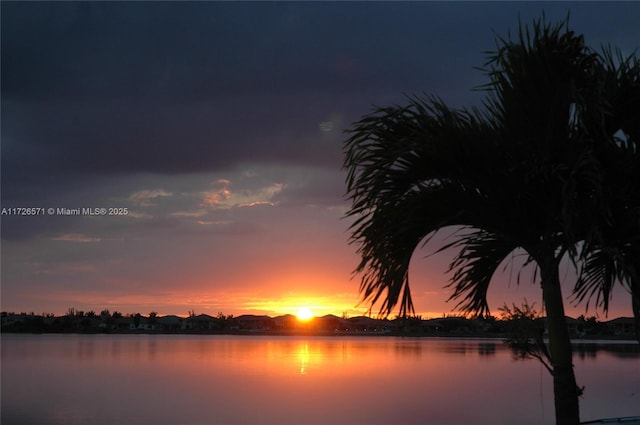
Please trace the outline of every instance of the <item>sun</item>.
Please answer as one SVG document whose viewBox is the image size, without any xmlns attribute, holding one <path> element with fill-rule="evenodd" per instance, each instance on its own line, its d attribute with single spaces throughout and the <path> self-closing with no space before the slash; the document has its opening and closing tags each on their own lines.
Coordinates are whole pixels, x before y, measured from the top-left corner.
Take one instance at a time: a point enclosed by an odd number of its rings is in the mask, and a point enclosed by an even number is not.
<svg viewBox="0 0 640 425">
<path fill-rule="evenodd" d="M 311 310 L 307 307 L 302 307 L 298 310 L 296 315 L 298 319 L 302 321 L 306 321 L 312 318 L 313 314 Z"/>
</svg>

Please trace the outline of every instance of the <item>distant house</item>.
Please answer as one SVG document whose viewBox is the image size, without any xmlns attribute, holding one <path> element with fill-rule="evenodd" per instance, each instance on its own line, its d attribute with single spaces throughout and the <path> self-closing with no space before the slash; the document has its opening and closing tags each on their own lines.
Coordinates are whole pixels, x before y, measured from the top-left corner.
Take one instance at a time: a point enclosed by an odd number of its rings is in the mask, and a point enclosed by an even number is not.
<svg viewBox="0 0 640 425">
<path fill-rule="evenodd" d="M 168 316 L 158 317 L 156 320 L 158 325 L 158 329 L 165 332 L 177 332 L 182 330 L 183 322 L 184 319 L 178 316 L 174 315 L 166 315 Z"/>
<path fill-rule="evenodd" d="M 241 330 L 254 331 L 265 331 L 273 329 L 274 327 L 273 319 L 271 317 L 264 315 L 242 315 L 235 318 L 235 322 Z"/>
<path fill-rule="evenodd" d="M 342 326 L 347 327 L 343 330 L 350 332 L 384 333 L 388 332 L 392 329 L 389 320 L 380 320 L 365 316 L 357 316 L 346 319 Z"/>
<path fill-rule="evenodd" d="M 634 319 L 630 317 L 620 317 L 606 322 L 607 327 L 610 333 L 616 336 L 625 337 L 635 337 Z"/>
<path fill-rule="evenodd" d="M 101 322 L 100 318 L 94 317 L 84 317 L 78 320 L 80 321 L 76 324 L 79 325 L 80 331 L 95 331 L 96 329 L 100 329 L 100 326 Z"/>
<path fill-rule="evenodd" d="M 427 334 L 438 334 L 444 331 L 445 327 L 442 322 L 442 319 L 436 318 L 437 319 L 423 320 L 421 326 L 422 331 Z"/>
<path fill-rule="evenodd" d="M 118 330 L 129 330 L 131 326 L 132 323 L 133 325 L 133 318 L 129 317 L 119 317 L 114 319 L 113 324 L 113 329 Z"/>
<path fill-rule="evenodd" d="M 581 337 L 585 336 L 584 325 L 584 320 L 579 320 L 572 317 L 567 316 L 565 318 L 567 322 L 567 328 L 571 337 Z"/>
<path fill-rule="evenodd" d="M 323 332 L 333 332 L 340 329 L 343 325 L 344 320 L 332 314 L 329 314 L 324 316 L 316 318 L 315 321 L 315 326 L 316 330 Z"/>
<path fill-rule="evenodd" d="M 158 329 L 158 325 L 155 321 L 151 321 L 149 318 L 143 317 L 138 318 L 134 317 L 131 321 L 129 325 L 129 330 L 136 331 L 154 331 Z"/>
<path fill-rule="evenodd" d="M 8 313 L 3 313 L 1 319 L 2 327 L 8 327 L 22 324 L 26 321 L 27 315 L 23 313 L 23 314 Z"/>
<path fill-rule="evenodd" d="M 274 317 L 272 321 L 273 329 L 283 331 L 289 331 L 295 329 L 298 320 L 294 315 L 290 314 Z"/>
<path fill-rule="evenodd" d="M 185 319 L 182 323 L 182 329 L 184 330 L 200 332 L 206 332 L 217 331 L 221 330 L 223 326 L 220 319 L 214 317 L 206 314 L 198 314 L 200 315 L 191 316 Z"/>
<path fill-rule="evenodd" d="M 584 322 L 580 320 L 566 316 L 565 317 L 567 328 L 570 336 L 574 338 L 581 337 L 585 335 Z M 548 335 L 547 318 L 543 317 L 535 320 L 542 320 L 545 331 L 544 330 L 545 335 Z"/>
</svg>

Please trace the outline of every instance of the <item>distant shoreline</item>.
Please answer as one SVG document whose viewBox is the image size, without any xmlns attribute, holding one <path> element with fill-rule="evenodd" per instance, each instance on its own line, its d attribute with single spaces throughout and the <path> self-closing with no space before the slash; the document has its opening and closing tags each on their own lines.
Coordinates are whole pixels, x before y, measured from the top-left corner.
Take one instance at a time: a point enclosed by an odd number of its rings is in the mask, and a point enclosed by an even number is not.
<svg viewBox="0 0 640 425">
<path fill-rule="evenodd" d="M 52 334 L 154 334 L 209 335 L 322 336 L 416 337 L 481 338 L 507 339 L 514 337 L 518 340 L 537 337 L 546 330 L 546 319 L 542 317 L 522 319 L 471 318 L 454 316 L 430 319 L 423 319 L 418 316 L 392 319 L 378 319 L 365 316 L 341 317 L 330 315 L 301 320 L 291 314 L 276 317 L 252 315 L 233 316 L 220 314 L 216 316 L 192 313 L 187 318 L 173 315 L 160 316 L 153 312 L 146 316 L 135 314 L 124 316 L 118 312 L 110 313 L 107 309 L 99 314 L 72 310 L 69 314 L 61 316 L 1 312 L 1 333 Z M 584 341 L 595 340 L 636 341 L 634 318 L 618 318 L 603 322 L 597 321 L 595 317 L 575 319 L 567 316 L 567 324 L 571 339 Z"/>
</svg>

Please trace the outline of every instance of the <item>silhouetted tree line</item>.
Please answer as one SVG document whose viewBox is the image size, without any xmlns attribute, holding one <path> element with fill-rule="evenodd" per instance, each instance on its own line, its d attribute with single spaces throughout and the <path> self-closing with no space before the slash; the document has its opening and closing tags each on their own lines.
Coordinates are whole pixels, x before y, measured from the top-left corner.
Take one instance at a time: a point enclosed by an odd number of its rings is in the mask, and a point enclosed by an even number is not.
<svg viewBox="0 0 640 425">
<path fill-rule="evenodd" d="M 139 313 L 122 314 L 118 311 L 103 310 L 99 313 L 70 308 L 66 314 L 57 316 L 52 313 L 1 312 L 1 332 L 28 333 L 240 333 L 247 331 L 267 333 L 290 330 L 303 330 L 307 333 L 329 333 L 357 335 L 370 335 L 375 334 L 417 336 L 479 336 L 505 338 L 513 347 L 522 349 L 522 358 L 533 354 L 532 348 L 545 336 L 546 319 L 525 302 L 522 306 L 502 307 L 501 317 L 489 316 L 478 318 L 451 315 L 438 318 L 424 319 L 419 315 L 386 319 L 376 319 L 364 316 L 340 317 L 329 315 L 301 324 L 291 315 L 277 317 L 246 315 L 236 317 L 219 312 L 216 316 L 197 314 L 191 309 L 186 317 L 172 315 L 160 316 L 154 310 L 147 315 Z M 574 338 L 633 338 L 633 320 L 629 318 L 619 318 L 603 322 L 594 316 L 588 317 L 582 315 L 575 319 L 567 318 L 571 326 L 570 332 Z"/>
</svg>

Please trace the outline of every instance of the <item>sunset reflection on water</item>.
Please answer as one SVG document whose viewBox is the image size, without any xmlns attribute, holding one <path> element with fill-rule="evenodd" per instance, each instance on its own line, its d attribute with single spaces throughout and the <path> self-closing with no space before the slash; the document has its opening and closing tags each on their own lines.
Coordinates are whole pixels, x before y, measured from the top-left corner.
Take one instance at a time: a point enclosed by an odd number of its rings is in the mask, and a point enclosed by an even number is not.
<svg viewBox="0 0 640 425">
<path fill-rule="evenodd" d="M 299 353 L 300 357 L 300 374 L 306 374 L 307 372 L 307 368 L 309 364 L 309 351 L 308 344 L 305 343 L 303 347 L 304 348 L 301 348 Z"/>
<path fill-rule="evenodd" d="M 553 422 L 552 382 L 546 371 L 536 361 L 515 361 L 510 350 L 499 340 L 480 340 L 378 337 L 315 337 L 156 335 L 2 335 L 2 424 L 121 424 L 125 423 L 184 424 L 290 424 L 378 425 L 392 423 L 411 424 L 464 424 L 495 423 L 544 424 Z M 637 414 L 637 396 L 640 392 L 640 358 L 637 351 L 598 350 L 591 347 L 579 349 L 575 358 L 577 378 L 587 388 L 581 402 L 583 420 L 601 417 Z"/>
</svg>

